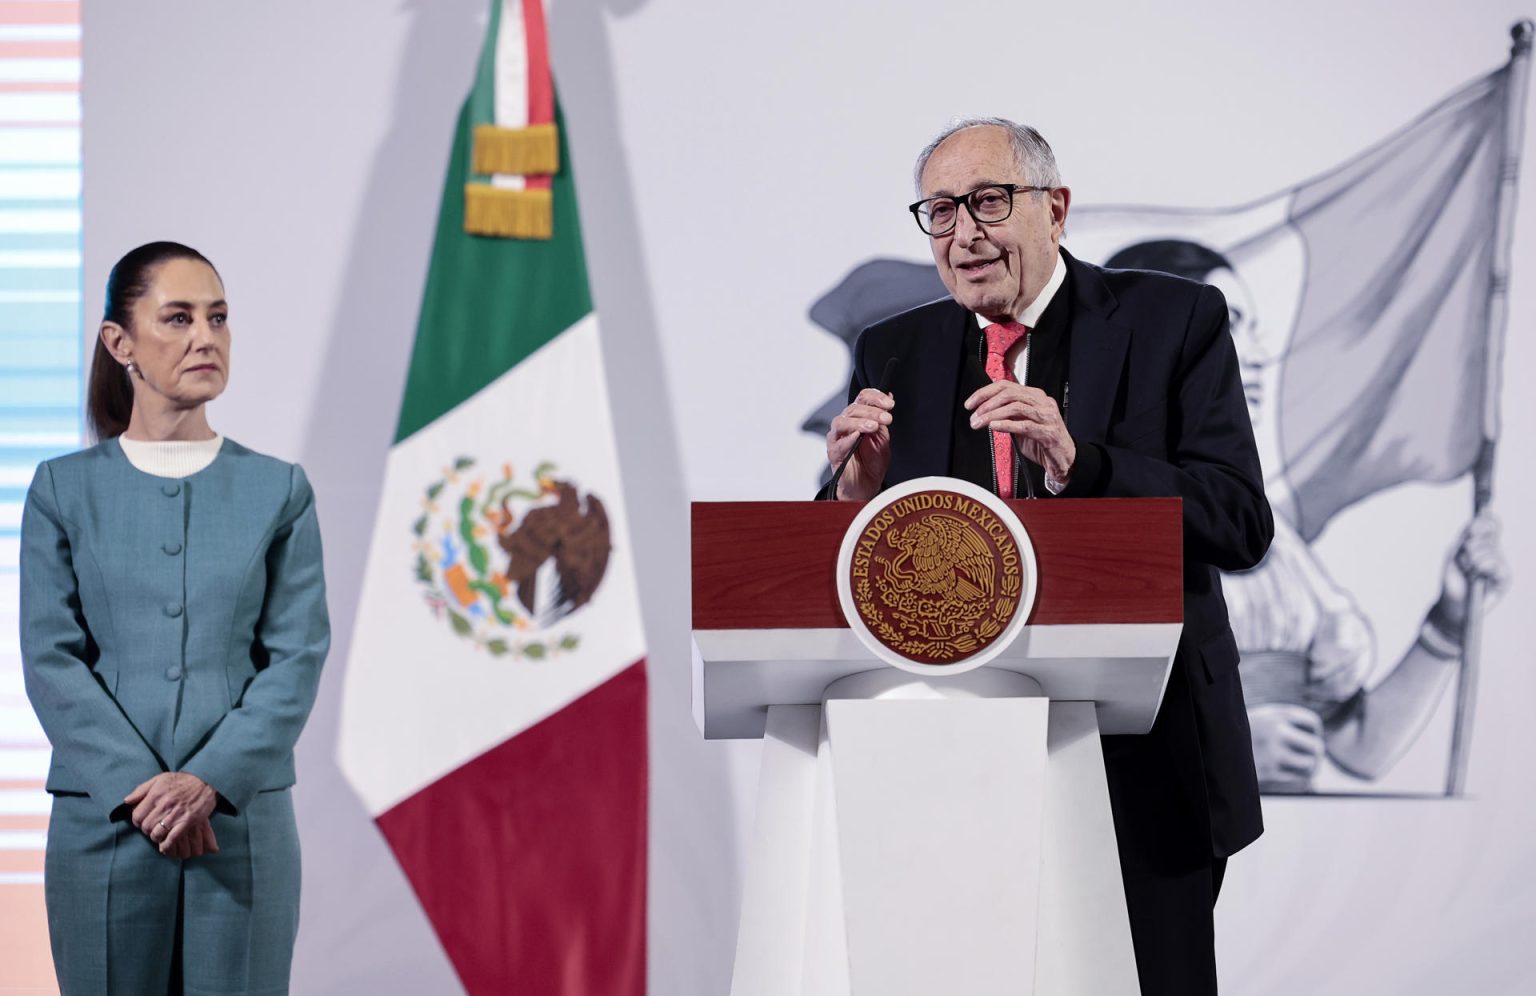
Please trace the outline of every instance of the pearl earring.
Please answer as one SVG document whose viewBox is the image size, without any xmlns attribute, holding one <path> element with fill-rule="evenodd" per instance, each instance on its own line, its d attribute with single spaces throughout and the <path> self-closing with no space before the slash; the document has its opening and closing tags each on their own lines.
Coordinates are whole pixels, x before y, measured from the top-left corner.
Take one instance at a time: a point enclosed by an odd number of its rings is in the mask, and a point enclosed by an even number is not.
<svg viewBox="0 0 1536 996">
<path fill-rule="evenodd" d="M 134 362 L 130 360 L 126 365 L 125 368 L 130 377 L 137 373 L 137 368 Z"/>
</svg>

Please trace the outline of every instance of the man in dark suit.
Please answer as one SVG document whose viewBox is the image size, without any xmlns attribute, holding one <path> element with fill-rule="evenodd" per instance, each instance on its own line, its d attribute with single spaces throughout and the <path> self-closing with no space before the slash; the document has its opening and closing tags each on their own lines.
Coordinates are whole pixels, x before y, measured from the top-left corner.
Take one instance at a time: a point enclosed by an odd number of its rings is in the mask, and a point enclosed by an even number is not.
<svg viewBox="0 0 1536 996">
<path fill-rule="evenodd" d="M 869 327 L 857 342 L 849 403 L 828 432 L 827 456 L 834 467 L 864 438 L 835 491 L 840 500 L 864 500 L 899 482 L 935 473 L 968 479 L 1008 497 L 1180 497 L 1183 502 L 1185 610 L 1182 636 L 1157 720 L 1146 736 L 1104 737 L 1103 746 L 1137 964 L 1144 993 L 1215 993 L 1213 909 L 1228 857 L 1262 833 L 1257 786 L 1233 639 L 1216 572 L 1247 569 L 1262 559 L 1274 531 L 1221 293 L 1209 286 L 1157 273 L 1101 269 L 1075 260 L 1059 246 L 1070 203 L 1048 144 L 1032 129 L 996 118 L 963 122 L 942 134 L 921 154 L 915 172 L 921 200 L 910 207 L 926 235 L 949 297 Z M 886 392 L 874 387 L 893 356 L 898 360 Z"/>
</svg>

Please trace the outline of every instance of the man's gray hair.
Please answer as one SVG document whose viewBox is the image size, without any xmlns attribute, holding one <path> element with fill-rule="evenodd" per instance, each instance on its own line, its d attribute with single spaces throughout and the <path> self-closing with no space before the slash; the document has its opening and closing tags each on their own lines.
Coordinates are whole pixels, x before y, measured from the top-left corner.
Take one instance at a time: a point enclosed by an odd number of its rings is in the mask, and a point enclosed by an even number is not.
<svg viewBox="0 0 1536 996">
<path fill-rule="evenodd" d="M 1035 128 L 998 117 L 963 119 L 949 126 L 930 142 L 919 155 L 914 172 L 914 184 L 920 197 L 923 193 L 921 182 L 923 173 L 930 158 L 939 145 L 960 131 L 976 127 L 1000 127 L 1008 133 L 1016 165 L 1022 171 L 1027 184 L 1053 188 L 1061 186 L 1060 174 L 1051 147 Z"/>
</svg>

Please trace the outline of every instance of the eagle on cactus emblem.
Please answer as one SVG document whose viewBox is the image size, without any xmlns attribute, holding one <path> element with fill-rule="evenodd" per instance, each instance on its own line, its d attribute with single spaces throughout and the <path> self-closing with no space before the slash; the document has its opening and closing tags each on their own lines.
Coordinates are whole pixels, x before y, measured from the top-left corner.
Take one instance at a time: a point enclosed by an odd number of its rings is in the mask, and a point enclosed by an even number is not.
<svg viewBox="0 0 1536 996">
<path fill-rule="evenodd" d="M 556 657 L 579 647 L 579 636 L 572 631 L 554 632 L 565 619 L 592 601 L 605 576 L 612 547 L 608 514 L 600 498 L 557 476 L 557 466 L 546 461 L 534 468 L 530 481 L 519 481 L 511 464 L 502 464 L 500 475 L 477 473 L 475 458 L 461 456 L 443 469 L 442 475 L 424 490 L 421 515 L 414 523 L 415 575 L 430 611 L 447 622 L 453 632 L 493 656 L 539 660 Z"/>
</svg>

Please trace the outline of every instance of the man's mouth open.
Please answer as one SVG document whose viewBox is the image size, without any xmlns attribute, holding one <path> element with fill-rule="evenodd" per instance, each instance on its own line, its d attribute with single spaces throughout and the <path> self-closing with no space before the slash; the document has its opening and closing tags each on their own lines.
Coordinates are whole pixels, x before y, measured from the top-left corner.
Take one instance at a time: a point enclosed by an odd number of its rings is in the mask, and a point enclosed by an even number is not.
<svg viewBox="0 0 1536 996">
<path fill-rule="evenodd" d="M 1000 258 L 986 260 L 976 260 L 959 264 L 956 268 L 966 277 L 970 279 L 977 279 L 989 275 L 1000 262 Z"/>
</svg>

